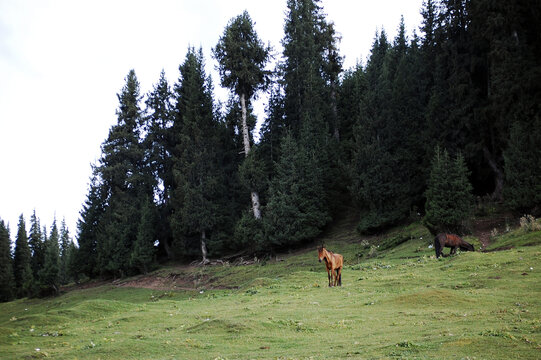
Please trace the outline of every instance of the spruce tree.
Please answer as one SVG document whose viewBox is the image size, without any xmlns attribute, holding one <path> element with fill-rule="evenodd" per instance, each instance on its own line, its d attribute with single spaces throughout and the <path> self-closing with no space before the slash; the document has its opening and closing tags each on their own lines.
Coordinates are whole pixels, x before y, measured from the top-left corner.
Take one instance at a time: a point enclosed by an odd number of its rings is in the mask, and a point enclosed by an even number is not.
<svg viewBox="0 0 541 360">
<path fill-rule="evenodd" d="M 265 220 L 265 233 L 268 239 L 269 246 L 273 251 L 283 247 L 289 248 L 297 246 L 315 238 L 321 231 L 324 225 L 329 221 L 329 217 L 323 185 L 319 179 L 323 178 L 322 169 L 319 165 L 318 156 L 315 154 L 317 147 L 311 148 L 300 145 L 295 141 L 291 133 L 288 133 L 281 143 L 282 148 L 280 160 L 276 165 L 276 173 L 271 183 L 269 201 L 266 209 L 267 213 Z"/>
<path fill-rule="evenodd" d="M 79 283 L 80 277 L 83 273 L 79 267 L 79 249 L 72 240 L 69 244 L 67 252 L 67 274 L 69 279 L 74 281 L 75 283 Z"/>
<path fill-rule="evenodd" d="M 31 254 L 26 231 L 24 218 L 21 213 L 19 219 L 17 235 L 15 244 L 13 268 L 16 289 L 18 297 L 25 297 L 31 295 L 34 284 L 34 279 L 31 267 Z"/>
<path fill-rule="evenodd" d="M 180 66 L 181 80 L 176 88 L 178 115 L 181 119 L 182 126 L 179 135 L 179 140 L 173 160 L 173 170 L 175 185 L 173 208 L 174 212 L 172 222 L 174 235 L 178 244 L 184 243 L 185 250 L 194 251 L 182 238 L 196 235 L 199 239 L 200 253 L 204 263 L 208 262 L 207 253 L 207 244 L 212 241 L 211 235 L 217 224 L 218 219 L 222 216 L 218 199 L 225 193 L 221 172 L 218 166 L 219 143 L 217 123 L 214 118 L 210 79 L 205 76 L 202 49 L 197 53 L 192 47 L 187 53 L 185 62 Z"/>
<path fill-rule="evenodd" d="M 65 219 L 63 219 L 61 225 L 60 229 L 60 233 L 59 244 L 60 250 L 59 257 L 60 255 L 59 274 L 59 280 L 60 284 L 67 284 L 70 279 L 68 267 L 69 256 L 68 254 L 70 247 L 72 243 Z"/>
<path fill-rule="evenodd" d="M 74 265 L 72 268 L 72 274 L 75 270 L 79 274 L 83 274 L 91 278 L 99 274 L 97 262 L 98 233 L 100 232 L 102 218 L 106 208 L 105 197 L 105 187 L 100 183 L 96 169 L 94 169 L 93 174 L 90 180 L 88 193 L 82 209 L 80 213 L 80 217 L 77 223 L 77 240 L 79 247 L 74 253 L 71 261 Z"/>
<path fill-rule="evenodd" d="M 524 121 L 516 121 L 511 130 L 509 146 L 505 153 L 505 165 L 506 185 L 504 193 L 505 202 L 511 209 L 526 213 L 538 211 L 541 205 L 541 150 L 539 146 L 541 143 L 541 118 L 539 114 L 533 115 L 534 119 L 531 123 Z"/>
<path fill-rule="evenodd" d="M 176 143 L 176 138 L 173 127 L 174 121 L 174 107 L 172 103 L 173 95 L 166 79 L 164 71 L 162 70 L 159 80 L 147 97 L 145 102 L 146 106 L 145 126 L 146 136 L 143 144 L 147 153 L 146 160 L 154 178 L 154 191 L 156 199 L 160 226 L 158 228 L 159 250 L 162 255 L 172 258 L 173 254 L 171 248 L 172 236 L 171 231 L 170 220 L 171 209 L 170 198 L 174 184 L 172 166 L 172 156 L 174 152 L 174 147 Z"/>
<path fill-rule="evenodd" d="M 0 219 L 0 302 L 10 301 L 14 298 L 15 292 L 15 284 L 12 265 L 13 261 L 11 251 L 11 244 L 9 231 L 3 220 Z"/>
<path fill-rule="evenodd" d="M 354 136 L 354 131 L 355 125 L 360 121 L 364 107 L 363 103 L 366 97 L 367 85 L 366 75 L 362 66 L 359 63 L 356 67 L 345 72 L 343 76 L 342 82 L 339 88 L 338 105 L 338 114 L 340 126 L 340 143 L 342 147 L 344 155 L 344 161 L 350 169 L 351 167 L 351 162 L 356 146 Z"/>
<path fill-rule="evenodd" d="M 350 191 L 356 204 L 361 210 L 361 217 L 358 229 L 362 232 L 370 232 L 389 225 L 395 221 L 399 220 L 408 209 L 408 204 L 405 197 L 403 184 L 398 182 L 402 175 L 399 162 L 395 160 L 395 150 L 401 148 L 397 138 L 400 131 L 395 114 L 395 110 L 391 101 L 393 93 L 392 89 L 394 74 L 396 70 L 393 66 L 396 62 L 395 58 L 401 56 L 398 50 L 394 51 L 387 39 L 386 33 L 382 30 L 375 38 L 368 63 L 365 72 L 366 89 L 364 93 L 364 99 L 360 101 L 361 110 L 354 128 L 354 150 L 352 158 L 352 180 Z"/>
<path fill-rule="evenodd" d="M 98 169 L 102 184 L 107 206 L 106 206 L 99 225 L 101 230 L 97 233 L 97 242 L 98 268 L 103 276 L 125 276 L 129 270 L 130 253 L 137 235 L 138 227 L 141 217 L 140 211 L 142 202 L 148 197 L 152 197 L 154 188 L 152 176 L 148 167 L 145 163 L 145 153 L 141 137 L 143 117 L 140 107 L 140 88 L 135 72 L 131 69 L 126 78 L 126 84 L 118 95 L 119 105 L 117 112 L 118 122 L 110 129 L 108 137 L 102 146 L 102 155 Z"/>
<path fill-rule="evenodd" d="M 45 251 L 44 254 L 44 264 L 42 269 L 38 273 L 38 278 L 39 294 L 42 296 L 59 294 L 60 288 L 60 260 L 59 239 L 60 237 L 57 225 L 55 219 L 51 228 L 51 232 L 49 238 L 45 241 L 44 246 Z"/>
<path fill-rule="evenodd" d="M 32 254 L 32 258 L 31 265 L 33 273 L 33 277 L 37 279 L 39 270 L 43 267 L 44 261 L 44 249 L 43 236 L 41 232 L 40 224 L 39 220 L 36 215 L 36 211 L 34 210 L 30 220 L 29 246 Z"/>
<path fill-rule="evenodd" d="M 247 11 L 230 20 L 216 46 L 213 51 L 215 57 L 219 63 L 219 69 L 222 85 L 228 88 L 238 96 L 240 101 L 242 114 L 241 121 L 241 128 L 243 136 L 244 154 L 248 158 L 252 141 L 247 121 L 247 113 L 250 100 L 258 90 L 266 87 L 270 72 L 264 69 L 270 58 L 270 47 L 265 47 L 255 31 L 253 23 Z M 252 188 L 251 194 L 253 214 L 256 219 L 261 218 L 259 193 Z"/>
<path fill-rule="evenodd" d="M 473 205 L 472 187 L 468 179 L 469 173 L 465 163 L 464 157 L 459 153 L 453 161 L 446 150 L 442 151 L 437 147 L 433 160 L 428 185 L 426 192 L 426 214 L 424 220 L 425 224 L 432 233 L 445 232 L 464 232 L 464 221 L 470 217 Z"/>
<path fill-rule="evenodd" d="M 291 133 L 287 133 L 281 142 L 281 155 L 280 160 L 276 165 L 276 173 L 272 181 L 270 188 L 270 197 L 266 208 L 265 227 L 265 233 L 268 239 L 268 247 L 271 249 L 278 249 L 299 244 L 309 236 L 313 236 L 317 234 L 306 233 L 300 211 L 302 201 L 303 201 L 299 186 L 302 180 L 301 155 L 299 148 Z"/>
<path fill-rule="evenodd" d="M 272 213 L 266 227 L 266 235 L 273 244 L 284 242 L 283 233 L 292 233 L 291 227 L 301 225 L 305 228 L 294 229 L 297 233 L 286 246 L 294 246 L 316 236 L 330 219 L 331 199 L 338 199 L 333 193 L 341 174 L 336 172 L 339 161 L 335 156 L 340 153 L 333 147 L 340 137 L 336 101 L 338 75 L 341 70 L 341 59 L 338 55 L 337 48 L 338 39 L 332 24 L 327 22 L 319 1 L 297 1 L 291 0 L 286 3 L 288 7 L 285 26 L 283 61 L 279 67 L 283 97 L 278 92 L 275 124 L 266 130 L 290 131 L 290 141 L 294 142 L 297 155 L 286 154 L 284 144 L 280 144 L 279 157 L 269 191 L 268 209 Z M 294 175 L 298 183 L 295 188 L 300 198 L 290 201 L 283 199 L 284 193 L 279 193 L 280 184 L 287 188 L 289 183 L 287 171 L 279 170 L 280 165 L 289 160 L 294 161 L 298 172 Z M 289 224 L 284 228 L 272 228 L 267 225 L 279 220 L 276 216 L 281 210 L 290 212 L 290 216 L 282 220 Z"/>
<path fill-rule="evenodd" d="M 130 258 L 130 266 L 135 268 L 140 272 L 144 274 L 151 270 L 155 262 L 155 252 L 154 243 L 156 240 L 156 231 L 157 227 L 156 210 L 153 203 L 149 198 L 143 203 L 143 207 L 141 211 L 141 220 L 139 224 L 137 235 Z"/>
</svg>

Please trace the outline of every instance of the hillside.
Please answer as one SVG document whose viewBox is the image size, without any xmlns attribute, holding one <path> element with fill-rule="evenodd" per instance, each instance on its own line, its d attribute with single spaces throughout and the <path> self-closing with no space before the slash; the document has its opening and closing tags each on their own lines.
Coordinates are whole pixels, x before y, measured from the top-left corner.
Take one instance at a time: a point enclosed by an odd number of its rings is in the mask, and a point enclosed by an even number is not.
<svg viewBox="0 0 541 360">
<path fill-rule="evenodd" d="M 42 300 L 26 299 L 0 304 L 0 358 L 7 359 L 31 358 L 80 359 L 333 359 L 343 358 L 362 359 L 507 359 L 512 358 L 537 359 L 541 349 L 541 232 L 527 232 L 520 228 L 491 237 L 486 252 L 464 252 L 437 260 L 430 245 L 432 239 L 425 228 L 417 224 L 397 228 L 383 235 L 366 238 L 355 233 L 355 219 L 345 217 L 318 239 L 331 249 L 344 255 L 343 287 L 328 288 L 324 265 L 317 262 L 317 253 L 314 246 L 264 261 L 260 260 L 247 265 L 227 264 L 203 267 L 189 266 L 168 266 L 151 274 L 110 283 L 96 283 L 67 292 L 60 297 Z M 466 238 L 478 249 L 482 246 L 477 237 Z"/>
</svg>

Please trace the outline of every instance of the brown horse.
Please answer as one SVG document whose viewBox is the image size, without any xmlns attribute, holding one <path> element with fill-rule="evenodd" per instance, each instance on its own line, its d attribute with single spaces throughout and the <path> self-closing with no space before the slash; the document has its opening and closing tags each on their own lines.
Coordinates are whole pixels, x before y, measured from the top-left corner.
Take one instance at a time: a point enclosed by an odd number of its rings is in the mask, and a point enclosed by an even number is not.
<svg viewBox="0 0 541 360">
<path fill-rule="evenodd" d="M 343 266 L 343 256 L 339 254 L 334 254 L 333 252 L 326 250 L 323 246 L 318 248 L 319 262 L 323 261 L 324 259 L 328 273 L 329 287 L 334 286 L 341 286 L 341 274 Z"/>
<path fill-rule="evenodd" d="M 441 254 L 443 257 L 443 247 L 450 247 L 451 249 L 449 255 L 455 254 L 457 247 L 464 251 L 475 251 L 473 245 L 465 241 L 458 236 L 454 234 L 440 233 L 435 237 L 434 242 L 434 246 L 437 259 Z"/>
</svg>

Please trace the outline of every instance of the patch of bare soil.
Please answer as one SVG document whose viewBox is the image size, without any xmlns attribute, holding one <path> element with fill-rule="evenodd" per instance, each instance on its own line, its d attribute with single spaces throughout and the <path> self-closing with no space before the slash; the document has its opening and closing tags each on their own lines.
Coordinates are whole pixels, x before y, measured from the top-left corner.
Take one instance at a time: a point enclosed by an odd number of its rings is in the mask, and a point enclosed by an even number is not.
<svg viewBox="0 0 541 360">
<path fill-rule="evenodd" d="M 510 215 L 500 215 L 502 216 L 488 218 L 476 219 L 473 223 L 473 235 L 478 238 L 482 245 L 482 252 L 491 242 L 491 236 L 494 232 L 498 233 L 502 233 L 506 231 L 506 227 L 510 225 L 509 224 Z"/>
<path fill-rule="evenodd" d="M 199 279 L 195 279 L 193 276 L 182 273 L 170 272 L 171 273 L 158 275 L 153 274 L 143 275 L 123 280 L 114 281 L 113 284 L 119 287 L 131 287 L 144 288 L 158 290 L 196 290 L 200 281 Z"/>
<path fill-rule="evenodd" d="M 229 265 L 229 263 L 219 262 L 212 261 L 203 266 L 202 264 L 186 266 L 187 265 L 181 265 L 168 271 L 167 273 L 161 272 L 138 276 L 125 279 L 116 280 L 112 284 L 118 287 L 129 287 L 144 288 L 156 290 L 169 291 L 182 290 L 193 291 L 201 289 L 232 289 L 237 287 L 227 287 L 213 284 L 213 279 L 208 275 L 196 269 L 206 266 L 218 266 Z M 245 265 L 244 262 L 238 265 Z"/>
</svg>

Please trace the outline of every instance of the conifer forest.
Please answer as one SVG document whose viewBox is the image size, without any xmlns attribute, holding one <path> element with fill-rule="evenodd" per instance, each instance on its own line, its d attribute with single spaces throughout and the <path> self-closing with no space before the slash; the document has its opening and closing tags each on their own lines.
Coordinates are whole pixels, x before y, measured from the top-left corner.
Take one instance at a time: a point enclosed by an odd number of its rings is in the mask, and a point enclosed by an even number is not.
<svg viewBox="0 0 541 360">
<path fill-rule="evenodd" d="M 28 231 L 22 214 L 17 229 L 10 229 L 0 220 L 0 300 L 59 292 L 59 285 L 82 278 L 118 278 L 150 271 L 163 261 L 202 262 L 238 254 L 267 256 L 313 243 L 331 222 L 347 212 L 358 214 L 358 232 L 373 234 L 417 216 L 432 231 L 467 232 L 466 221 L 479 203 L 491 201 L 517 213 L 541 214 L 541 2 L 521 0 L 425 0 L 422 6 L 422 25 L 409 37 L 402 19 L 395 38 L 389 38 L 383 29 L 376 32 L 368 59 L 346 70 L 340 52 L 340 38 L 333 23 L 328 20 L 319 0 L 288 0 L 284 22 L 283 51 L 278 55 L 254 29 L 254 20 L 247 11 L 230 20 L 209 55 L 196 48 L 188 48 L 176 79 L 167 79 L 163 71 L 150 92 L 142 94 L 135 70 L 129 70 L 118 94 L 117 121 L 101 145 L 101 158 L 93 165 L 86 195 L 73 241 L 64 223 L 43 229 L 34 212 Z M 216 65 L 221 86 L 229 90 L 228 104 L 218 104 L 209 74 L 205 71 L 206 61 Z M 270 98 L 263 119 L 257 117 L 252 103 L 264 93 Z M 10 234 L 16 242 L 13 251 L 10 245 Z M 257 134 L 256 123 L 262 124 Z"/>
</svg>

